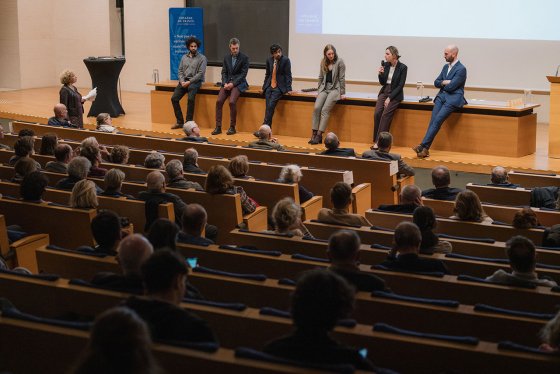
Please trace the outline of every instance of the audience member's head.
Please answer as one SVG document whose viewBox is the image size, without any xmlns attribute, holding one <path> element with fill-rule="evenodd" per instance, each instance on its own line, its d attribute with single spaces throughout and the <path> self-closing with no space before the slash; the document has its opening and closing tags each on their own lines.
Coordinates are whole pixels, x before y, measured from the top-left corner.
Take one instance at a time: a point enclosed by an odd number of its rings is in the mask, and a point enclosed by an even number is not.
<svg viewBox="0 0 560 374">
<path fill-rule="evenodd" d="M 98 128 L 103 125 L 111 125 L 111 117 L 109 113 L 99 113 L 96 118 L 96 122 L 97 128 Z"/>
<path fill-rule="evenodd" d="M 336 324 L 338 320 L 346 318 L 353 311 L 354 305 L 354 289 L 341 277 L 333 272 L 321 269 L 306 271 L 299 279 L 292 297 L 292 301 L 291 310 L 294 324 L 298 330 L 312 334 L 323 333 L 332 330 Z"/>
<path fill-rule="evenodd" d="M 143 236 L 139 234 L 133 234 L 127 236 L 120 241 L 117 250 L 118 255 L 117 255 L 120 266 L 124 275 L 136 274 L 140 274 L 142 273 L 141 269 L 143 265 L 150 257 L 154 252 L 151 243 Z"/>
<path fill-rule="evenodd" d="M 462 220 L 469 221 L 481 222 L 486 215 L 483 209 L 480 201 L 478 195 L 474 192 L 470 190 L 466 190 L 459 193 L 456 197 L 455 203 L 454 212 L 457 217 Z"/>
<path fill-rule="evenodd" d="M 441 188 L 448 187 L 450 184 L 450 174 L 449 169 L 445 166 L 441 165 L 433 168 L 431 174 L 433 186 L 437 188 Z"/>
<path fill-rule="evenodd" d="M 545 230 L 543 240 L 543 246 L 546 247 L 560 248 L 560 224 L 556 224 Z"/>
<path fill-rule="evenodd" d="M 44 155 L 54 155 L 55 149 L 58 144 L 58 138 L 57 134 L 53 133 L 48 133 L 44 134 L 41 141 L 41 145 L 39 154 Z"/>
<path fill-rule="evenodd" d="M 288 183 L 297 183 L 302 179 L 303 175 L 299 166 L 294 164 L 291 164 L 286 166 L 282 168 L 279 178 L 281 182 Z"/>
<path fill-rule="evenodd" d="M 232 188 L 234 184 L 233 178 L 230 172 L 222 165 L 213 165 L 208 171 L 205 188 L 206 192 L 213 194 L 221 194 Z"/>
<path fill-rule="evenodd" d="M 165 178 L 163 174 L 159 171 L 153 171 L 148 174 L 146 178 L 147 188 L 149 191 L 156 192 L 163 192 L 165 189 Z"/>
<path fill-rule="evenodd" d="M 339 209 L 347 209 L 352 202 L 352 188 L 346 183 L 342 182 L 338 182 L 330 189 L 330 197 L 333 204 L 334 208 Z"/>
<path fill-rule="evenodd" d="M 98 166 L 101 161 L 101 154 L 99 146 L 94 146 L 90 144 L 86 145 L 82 145 L 80 148 L 80 156 L 87 158 L 90 162 L 91 162 L 92 166 Z"/>
<path fill-rule="evenodd" d="M 183 258 L 176 253 L 169 250 L 161 250 L 154 253 L 142 266 L 142 273 L 144 280 L 146 294 L 152 296 L 157 296 L 170 302 L 178 305 L 181 301 L 185 293 L 186 284 L 188 269 Z"/>
<path fill-rule="evenodd" d="M 536 264 L 536 251 L 535 246 L 532 241 L 523 236 L 518 235 L 513 237 L 506 242 L 506 252 L 509 259 L 511 268 L 516 272 L 523 273 L 530 273 L 534 272 Z"/>
<path fill-rule="evenodd" d="M 108 210 L 102 210 L 91 220 L 91 229 L 93 237 L 98 245 L 104 248 L 115 250 L 121 238 L 121 229 L 120 218 L 115 212 Z"/>
<path fill-rule="evenodd" d="M 90 209 L 94 209 L 98 207 L 98 201 L 97 197 L 95 184 L 92 180 L 82 179 L 75 184 L 72 190 L 69 202 L 70 207 L 75 208 Z"/>
<path fill-rule="evenodd" d="M 541 345 L 540 349 L 544 351 L 551 352 L 558 352 L 560 349 L 560 310 L 551 320 L 547 322 L 540 332 L 540 336 L 543 344 Z"/>
<path fill-rule="evenodd" d="M 174 159 L 173 159 L 166 164 L 165 169 L 166 173 L 170 181 L 175 179 L 183 176 L 183 165 L 180 160 Z"/>
<path fill-rule="evenodd" d="M 198 156 L 198 152 L 193 148 L 189 148 L 185 150 L 183 161 L 183 165 L 197 165 Z"/>
<path fill-rule="evenodd" d="M 24 157 L 33 155 L 34 151 L 34 138 L 31 136 L 24 136 L 17 138 L 14 144 L 14 154 L 18 157 Z"/>
<path fill-rule="evenodd" d="M 258 138 L 261 140 L 267 141 L 271 139 L 272 135 L 272 132 L 270 126 L 263 124 L 259 129 L 257 133 L 258 134 Z"/>
<path fill-rule="evenodd" d="M 149 229 L 147 234 L 147 238 L 153 247 L 154 251 L 160 250 L 164 248 L 168 248 L 176 251 L 176 240 L 179 230 L 179 228 L 176 223 L 164 218 L 157 218 L 151 225 Z"/>
<path fill-rule="evenodd" d="M 147 155 L 144 162 L 144 166 L 145 168 L 158 169 L 163 169 L 164 167 L 165 159 L 164 155 L 156 151 L 153 151 Z"/>
<path fill-rule="evenodd" d="M 400 195 L 401 201 L 400 203 L 404 205 L 408 204 L 421 205 L 422 205 L 421 198 L 421 193 L 422 193 L 419 187 L 415 185 L 405 185 L 407 186 L 403 187 Z"/>
<path fill-rule="evenodd" d="M 59 103 L 54 106 L 53 111 L 56 118 L 61 119 L 66 119 L 67 117 L 67 109 L 65 105 L 61 103 Z"/>
<path fill-rule="evenodd" d="M 494 184 L 503 184 L 508 183 L 508 173 L 505 168 L 500 166 L 497 166 L 492 169 L 491 178 L 491 182 Z"/>
<path fill-rule="evenodd" d="M 272 217 L 275 224 L 276 231 L 279 233 L 286 233 L 292 230 L 299 228 L 301 224 L 301 210 L 300 206 L 295 203 L 292 198 L 286 197 L 277 202 L 273 209 L 272 213 Z"/>
<path fill-rule="evenodd" d="M 72 159 L 69 163 L 67 172 L 69 176 L 78 179 L 85 179 L 87 176 L 91 167 L 91 162 L 86 158 L 81 156 L 77 156 Z"/>
<path fill-rule="evenodd" d="M 338 148 L 340 144 L 339 140 L 337 136 L 334 132 L 328 132 L 326 136 L 324 142 L 326 149 L 333 151 L 337 149 Z"/>
<path fill-rule="evenodd" d="M 92 147 L 99 148 L 100 146 L 99 142 L 97 140 L 94 136 L 91 136 L 86 138 L 80 143 L 80 147 Z"/>
<path fill-rule="evenodd" d="M 32 129 L 28 129 L 24 128 L 25 129 L 21 129 L 18 133 L 18 138 L 23 138 L 21 137 L 29 136 L 33 138 L 35 137 L 35 134 L 33 130 Z"/>
<path fill-rule="evenodd" d="M 183 130 L 186 136 L 191 136 L 200 137 L 200 130 L 198 126 L 195 121 L 188 121 L 183 125 Z"/>
<path fill-rule="evenodd" d="M 420 206 L 415 209 L 413 213 L 413 223 L 417 225 L 421 232 L 435 230 L 437 223 L 435 214 L 432 208 L 428 206 Z"/>
<path fill-rule="evenodd" d="M 38 170 L 37 167 L 36 161 L 29 157 L 22 157 L 15 163 L 14 167 L 15 179 L 19 180 L 23 178 L 27 175 L 33 172 Z"/>
<path fill-rule="evenodd" d="M 358 253 L 361 243 L 359 236 L 355 231 L 349 230 L 339 230 L 332 234 L 329 239 L 327 252 L 330 260 L 333 265 L 342 264 L 355 264 L 358 259 Z"/>
<path fill-rule="evenodd" d="M 387 132 L 380 132 L 378 135 L 378 139 L 377 144 L 380 150 L 384 151 L 389 152 L 392 146 L 392 144 L 393 138 L 391 133 Z"/>
<path fill-rule="evenodd" d="M 525 207 L 516 212 L 513 219 L 512 224 L 514 228 L 519 229 L 530 229 L 539 226 L 538 218 L 535 213 L 531 208 Z"/>
<path fill-rule="evenodd" d="M 394 234 L 394 241 L 395 249 L 400 253 L 418 253 L 422 238 L 420 230 L 413 222 L 403 221 L 397 225 Z"/>
<path fill-rule="evenodd" d="M 247 155 L 237 155 L 231 159 L 228 165 L 228 169 L 234 178 L 245 177 L 249 170 L 249 163 Z"/>
<path fill-rule="evenodd" d="M 55 159 L 59 162 L 67 164 L 69 163 L 72 157 L 72 149 L 70 145 L 66 144 L 62 143 L 64 144 L 58 144 L 55 149 L 54 152 Z"/>
<path fill-rule="evenodd" d="M 119 169 L 114 168 L 109 170 L 106 174 L 104 178 L 105 186 L 105 190 L 107 191 L 120 192 L 122 185 L 123 181 L 125 180 L 125 176 L 124 172 Z"/>
<path fill-rule="evenodd" d="M 45 190 L 48 185 L 49 180 L 46 175 L 39 171 L 34 171 L 25 176 L 22 181 L 20 187 L 20 194 L 22 199 L 26 201 L 30 201 L 35 202 L 42 201 L 42 197 Z"/>
<path fill-rule="evenodd" d="M 129 156 L 129 152 L 130 152 L 128 147 L 123 145 L 117 145 L 112 148 L 110 155 L 111 162 L 117 164 L 128 164 Z"/>
<path fill-rule="evenodd" d="M 187 205 L 187 206 L 184 210 L 182 218 L 182 231 L 193 236 L 197 237 L 201 237 L 203 231 L 206 225 L 207 221 L 207 213 L 204 207 L 199 204 L 193 203 Z"/>
</svg>

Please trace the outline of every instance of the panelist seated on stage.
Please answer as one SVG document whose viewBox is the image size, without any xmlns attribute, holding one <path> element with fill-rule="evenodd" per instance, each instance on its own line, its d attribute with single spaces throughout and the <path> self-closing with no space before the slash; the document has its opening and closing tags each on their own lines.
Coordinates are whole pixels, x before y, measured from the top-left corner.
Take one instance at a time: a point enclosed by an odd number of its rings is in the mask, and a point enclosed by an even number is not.
<svg viewBox="0 0 560 374">
<path fill-rule="evenodd" d="M 503 167 L 497 166 L 492 169 L 491 176 L 491 183 L 487 184 L 489 186 L 495 187 L 512 188 L 516 188 L 521 186 L 518 184 L 513 184 L 509 182 L 509 176 L 507 170 Z"/>
<path fill-rule="evenodd" d="M 326 208 L 321 208 L 318 213 L 317 221 L 324 223 L 357 226 L 371 226 L 371 223 L 364 217 L 357 214 L 349 213 L 349 207 L 352 202 L 352 188 L 346 183 L 342 182 L 338 182 L 330 189 L 330 196 L 333 207 L 332 209 Z"/>
<path fill-rule="evenodd" d="M 445 166 L 441 165 L 433 168 L 431 175 L 433 184 L 435 188 L 426 189 L 422 191 L 422 197 L 438 200 L 454 201 L 458 193 L 462 192 L 462 189 L 449 187 L 450 183 L 450 174 L 449 169 Z"/>
<path fill-rule="evenodd" d="M 186 136 L 178 140 L 201 143 L 204 142 L 208 142 L 208 138 L 200 136 L 200 130 L 198 126 L 195 121 L 189 121 L 184 124 L 183 129 L 184 132 Z"/>
<path fill-rule="evenodd" d="M 416 208 L 423 205 L 421 198 L 421 192 L 420 188 L 415 185 L 406 185 L 402 190 L 400 194 L 400 204 L 383 204 L 378 207 L 379 210 L 397 213 L 405 213 L 412 214 Z"/>
<path fill-rule="evenodd" d="M 258 140 L 250 143 L 248 146 L 250 148 L 254 148 L 268 150 L 274 150 L 281 151 L 285 150 L 283 146 L 279 144 L 277 138 L 273 138 L 272 135 L 271 128 L 267 125 L 262 125 L 257 132 L 256 135 L 258 135 Z"/>
<path fill-rule="evenodd" d="M 77 128 L 78 126 L 71 123 L 68 119 L 68 110 L 64 104 L 59 103 L 54 106 L 53 110 L 54 112 L 54 116 L 49 118 L 47 124 L 51 126 L 64 127 L 70 127 Z"/>
<path fill-rule="evenodd" d="M 353 148 L 340 148 L 340 142 L 336 134 L 330 131 L 325 137 L 324 144 L 326 149 L 319 154 L 323 155 L 343 157 L 354 157 L 356 156 L 355 152 Z"/>
<path fill-rule="evenodd" d="M 390 153 L 392 145 L 393 137 L 389 132 L 379 132 L 377 141 L 378 148 L 376 151 L 375 149 L 367 151 L 362 154 L 362 158 L 368 159 L 385 160 L 394 160 L 398 161 L 398 171 L 399 175 L 404 176 L 414 176 L 415 172 L 413 168 L 406 164 L 399 154 Z"/>
<path fill-rule="evenodd" d="M 189 148 L 185 150 L 183 161 L 183 168 L 184 172 L 188 173 L 199 174 L 205 174 L 207 173 L 200 168 L 197 162 L 198 158 L 198 152 L 193 148 Z"/>
</svg>

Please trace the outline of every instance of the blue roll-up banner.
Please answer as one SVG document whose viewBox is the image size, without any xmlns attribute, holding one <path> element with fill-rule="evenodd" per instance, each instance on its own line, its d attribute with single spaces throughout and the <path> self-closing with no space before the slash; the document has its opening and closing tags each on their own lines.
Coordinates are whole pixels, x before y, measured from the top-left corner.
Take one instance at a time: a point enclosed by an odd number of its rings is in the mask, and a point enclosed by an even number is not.
<svg viewBox="0 0 560 374">
<path fill-rule="evenodd" d="M 169 31 L 170 35 L 169 39 L 170 45 L 170 80 L 178 80 L 178 69 L 182 56 L 189 52 L 184 42 L 188 37 L 193 36 L 197 37 L 202 43 L 199 49 L 200 53 L 204 54 L 203 33 L 203 9 L 191 7 L 189 8 L 169 8 Z"/>
</svg>

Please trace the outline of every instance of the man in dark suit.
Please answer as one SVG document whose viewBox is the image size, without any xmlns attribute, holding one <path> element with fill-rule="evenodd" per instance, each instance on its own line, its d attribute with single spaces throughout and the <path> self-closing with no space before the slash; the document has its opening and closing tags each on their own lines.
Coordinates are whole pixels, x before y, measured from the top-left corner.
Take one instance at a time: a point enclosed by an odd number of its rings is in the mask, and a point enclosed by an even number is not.
<svg viewBox="0 0 560 374">
<path fill-rule="evenodd" d="M 422 196 L 428 198 L 438 200 L 454 201 L 458 193 L 462 191 L 462 189 L 449 187 L 450 181 L 450 173 L 448 168 L 444 166 L 437 166 L 432 169 L 432 182 L 435 188 L 427 189 L 422 192 Z"/>
<path fill-rule="evenodd" d="M 289 94 L 292 90 L 292 82 L 291 63 L 289 58 L 282 55 L 282 47 L 277 44 L 273 44 L 270 48 L 271 57 L 268 58 L 266 62 L 266 70 L 265 77 L 262 89 L 266 99 L 266 109 L 263 123 L 272 128 L 272 121 L 276 105 L 284 94 Z M 257 136 L 255 131 L 254 135 Z"/>
<path fill-rule="evenodd" d="M 507 170 L 503 167 L 497 166 L 492 169 L 491 178 L 491 183 L 486 185 L 494 187 L 511 188 L 516 188 L 521 186 L 518 184 L 514 184 L 509 182 L 509 176 Z"/>
<path fill-rule="evenodd" d="M 455 111 L 461 108 L 467 103 L 464 97 L 464 88 L 467 77 L 467 72 L 466 68 L 458 59 L 458 47 L 454 45 L 449 45 L 444 51 L 444 57 L 447 63 L 443 68 L 440 74 L 436 79 L 434 83 L 435 87 L 440 89 L 434 100 L 434 105 L 430 122 L 424 138 L 420 144 L 413 148 L 419 158 L 425 158 L 429 156 L 429 150 L 435 137 L 440 129 L 444 121 Z"/>
<path fill-rule="evenodd" d="M 64 104 L 60 103 L 55 105 L 53 109 L 54 113 L 54 116 L 48 119 L 48 126 L 67 127 L 78 127 L 71 123 L 68 119 L 68 110 Z"/>
<path fill-rule="evenodd" d="M 330 132 L 326 135 L 324 143 L 326 148 L 327 149 L 319 154 L 326 155 L 344 157 L 350 157 L 348 156 L 354 157 L 356 156 L 355 152 L 353 148 L 340 148 L 340 143 L 338 138 L 336 134 L 332 132 Z"/>
<path fill-rule="evenodd" d="M 237 38 L 232 38 L 229 42 L 230 53 L 224 57 L 221 73 L 222 81 L 216 104 L 216 127 L 212 133 L 213 136 L 221 133 L 222 119 L 222 109 L 227 97 L 229 96 L 230 116 L 230 126 L 226 135 L 232 135 L 236 133 L 236 103 L 241 93 L 247 90 L 249 86 L 246 79 L 249 68 L 249 57 L 239 51 L 240 43 Z"/>
<path fill-rule="evenodd" d="M 362 154 L 362 158 L 370 159 L 383 160 L 394 160 L 398 161 L 398 173 L 402 176 L 414 176 L 415 172 L 413 168 L 406 164 L 399 154 L 390 153 L 393 137 L 389 132 L 380 132 L 378 135 L 377 142 L 378 148 L 377 150 L 373 149 L 365 152 Z"/>
<path fill-rule="evenodd" d="M 400 194 L 400 204 L 385 204 L 379 205 L 378 209 L 384 211 L 392 212 L 397 213 L 405 213 L 412 214 L 418 206 L 422 206 L 421 193 L 420 188 L 415 185 L 406 185 L 402 190 Z"/>
<path fill-rule="evenodd" d="M 194 244 L 195 245 L 207 246 L 215 242 L 202 236 L 203 231 L 207 225 L 207 213 L 204 207 L 196 203 L 192 203 L 187 205 L 182 217 L 183 224 L 181 230 L 178 234 L 177 239 L 178 243 Z M 218 230 L 213 225 L 212 230 Z"/>
</svg>

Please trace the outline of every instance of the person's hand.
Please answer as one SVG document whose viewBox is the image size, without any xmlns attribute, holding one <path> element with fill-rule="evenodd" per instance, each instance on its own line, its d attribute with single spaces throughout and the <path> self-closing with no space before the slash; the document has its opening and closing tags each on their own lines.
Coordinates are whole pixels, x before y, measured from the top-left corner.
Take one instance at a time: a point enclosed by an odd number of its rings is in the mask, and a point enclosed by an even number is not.
<svg viewBox="0 0 560 374">
<path fill-rule="evenodd" d="M 341 95 L 340 99 L 342 100 L 346 100 L 346 95 Z"/>
<path fill-rule="evenodd" d="M 185 81 L 187 82 L 182 82 L 181 85 L 183 88 L 187 88 L 190 84 L 190 81 Z"/>
<path fill-rule="evenodd" d="M 378 69 L 378 75 L 380 75 L 384 73 L 384 66 L 380 66 Z"/>
<path fill-rule="evenodd" d="M 287 94 L 285 95 L 291 95 L 297 92 L 295 91 L 289 91 L 285 93 Z"/>
<path fill-rule="evenodd" d="M 386 107 L 388 106 L 390 102 L 390 98 L 388 97 L 387 97 L 384 103 L 384 108 L 388 108 Z"/>
<path fill-rule="evenodd" d="M 443 80 L 441 84 L 442 84 L 442 86 L 448 85 L 451 81 L 449 80 Z"/>
<path fill-rule="evenodd" d="M 273 137 L 273 138 L 270 139 L 270 141 L 274 143 L 278 143 L 278 139 Z"/>
<path fill-rule="evenodd" d="M 421 197 L 417 197 L 415 200 L 415 205 L 419 206 L 423 206 L 423 201 Z"/>
<path fill-rule="evenodd" d="M 224 87 L 226 90 L 230 90 L 234 87 L 233 83 L 229 82 L 231 83 L 227 83 Z"/>
</svg>

